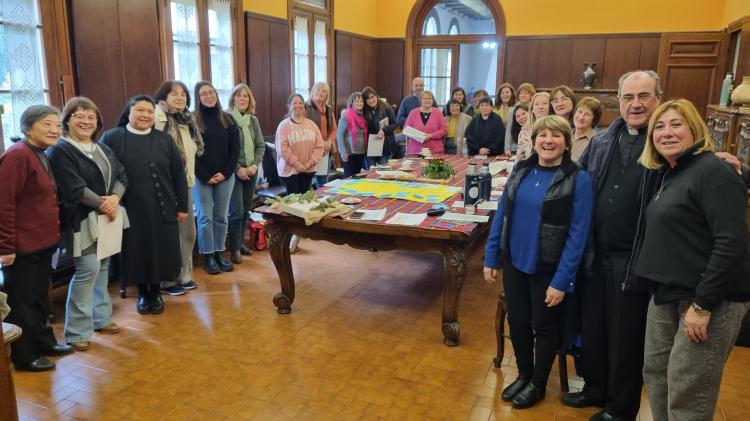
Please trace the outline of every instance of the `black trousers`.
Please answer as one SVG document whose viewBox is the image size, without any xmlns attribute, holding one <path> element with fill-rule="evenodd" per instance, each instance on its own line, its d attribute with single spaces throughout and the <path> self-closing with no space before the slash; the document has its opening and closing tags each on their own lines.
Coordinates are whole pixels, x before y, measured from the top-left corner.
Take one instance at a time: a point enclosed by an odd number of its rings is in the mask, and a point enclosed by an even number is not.
<svg viewBox="0 0 750 421">
<path fill-rule="evenodd" d="M 601 252 L 595 255 L 593 278 L 586 281 L 581 290 L 582 343 L 581 352 L 581 364 L 585 385 L 583 390 L 587 397 L 606 401 L 605 409 L 611 414 L 634 419 L 639 411 L 643 381 L 642 376 L 646 319 L 650 295 L 646 292 L 622 291 L 628 257 L 626 254 L 616 255 Z"/>
<path fill-rule="evenodd" d="M 365 166 L 366 158 L 364 154 L 350 154 L 346 162 L 343 162 L 344 172 L 344 176 L 348 178 L 355 174 L 359 173 Z"/>
<path fill-rule="evenodd" d="M 312 180 L 316 173 L 312 172 L 310 173 L 304 173 L 294 174 L 288 177 L 280 177 L 283 184 L 284 184 L 287 194 L 304 193 L 311 189 Z"/>
<path fill-rule="evenodd" d="M 6 322 L 18 325 L 22 330 L 22 336 L 12 344 L 11 358 L 15 365 L 25 365 L 41 357 L 43 350 L 53 347 L 57 342 L 52 329 L 48 324 L 49 306 L 48 294 L 51 269 L 51 259 L 56 249 L 52 248 L 32 254 L 17 256 L 13 264 L 2 268 L 4 277 L 5 289 L 8 296 L 7 302 L 11 309 L 10 314 L 6 317 Z"/>
<path fill-rule="evenodd" d="M 546 291 L 554 274 L 550 272 L 541 272 L 531 275 L 521 272 L 510 263 L 510 259 L 506 259 L 503 276 L 505 293 L 508 305 L 508 320 L 512 344 L 516 358 L 519 376 L 530 377 L 534 385 L 541 389 L 545 389 L 548 377 L 560 343 L 559 321 L 562 316 L 560 305 L 550 308 L 545 305 Z"/>
</svg>

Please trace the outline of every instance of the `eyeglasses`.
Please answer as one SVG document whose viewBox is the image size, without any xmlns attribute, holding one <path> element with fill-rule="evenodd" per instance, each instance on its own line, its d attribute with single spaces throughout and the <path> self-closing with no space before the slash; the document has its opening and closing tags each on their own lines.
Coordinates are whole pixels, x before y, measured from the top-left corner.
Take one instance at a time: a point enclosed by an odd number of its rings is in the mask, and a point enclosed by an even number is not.
<svg viewBox="0 0 750 421">
<path fill-rule="evenodd" d="M 572 100 L 569 97 L 565 96 L 562 97 L 556 98 L 551 101 L 552 104 L 555 105 Z"/>
<path fill-rule="evenodd" d="M 210 90 L 209 91 L 205 91 L 201 93 L 199 93 L 199 97 L 202 98 L 211 97 L 215 97 L 216 95 L 214 91 Z"/>
<path fill-rule="evenodd" d="M 98 120 L 97 119 L 96 115 L 86 115 L 78 113 L 74 113 L 70 115 L 72 116 L 71 117 L 81 120 L 85 120 L 94 122 Z"/>
<path fill-rule="evenodd" d="M 651 93 L 643 92 L 637 95 L 629 94 L 622 95 L 619 100 L 625 104 L 629 104 L 635 101 L 636 97 L 638 100 L 638 102 L 642 103 L 649 102 L 655 95 Z"/>
</svg>

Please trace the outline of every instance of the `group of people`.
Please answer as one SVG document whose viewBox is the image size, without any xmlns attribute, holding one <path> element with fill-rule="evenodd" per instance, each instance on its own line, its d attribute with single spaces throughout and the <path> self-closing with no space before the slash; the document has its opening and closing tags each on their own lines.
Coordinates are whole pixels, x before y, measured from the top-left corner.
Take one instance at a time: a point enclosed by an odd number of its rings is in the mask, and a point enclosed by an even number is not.
<svg viewBox="0 0 750 421">
<path fill-rule="evenodd" d="M 567 85 L 540 93 L 529 83 L 499 86 L 494 103 L 486 91 L 477 91 L 470 106 L 464 89 L 456 87 L 442 112 L 420 78 L 412 81 L 412 93 L 403 100 L 396 115 L 370 86 L 352 94 L 338 118 L 329 103 L 330 87 L 321 81 L 312 86 L 308 102 L 299 93 L 289 96 L 287 116 L 276 129 L 277 171 L 288 193 L 301 193 L 326 182 L 335 150 L 348 176 L 400 154 L 394 133 L 398 127 L 420 130 L 425 137 L 407 140 L 406 154 L 420 154 L 425 147 L 435 154 L 516 155 L 517 160 L 495 214 L 485 250 L 484 277 L 491 283 L 501 269 L 509 308 L 508 318 L 519 374 L 500 396 L 517 408 L 529 408 L 544 398 L 549 373 L 557 351 L 572 339 L 568 332 L 580 333 L 583 391 L 563 395 L 562 403 L 571 407 L 602 406 L 591 420 L 632 420 L 637 416 L 644 381 L 655 419 L 709 420 L 716 403 L 723 368 L 750 303 L 750 261 L 746 218 L 747 172 L 732 155 L 715 151 L 708 129 L 691 102 L 681 99 L 662 103 L 658 75 L 648 70 L 623 74 L 618 85 L 620 116 L 604 131 L 597 130 L 603 107 L 594 97 L 577 98 Z M 231 271 L 250 251 L 242 244 L 265 146 L 257 118 L 252 90 L 244 83 L 234 87 L 225 110 L 213 85 L 202 80 L 193 88 L 194 110 L 190 112 L 191 93 L 182 81 L 168 80 L 153 95 L 136 95 L 128 101 L 116 127 L 104 132 L 99 108 L 86 97 L 71 98 L 61 112 L 47 105 L 30 106 L 19 119 L 24 137 L 0 157 L 0 258 L 11 312 L 7 320 L 22 327 L 24 334 L 13 346 L 12 360 L 18 369 L 41 371 L 55 368 L 47 356 L 88 350 L 93 332 L 118 333 L 107 288 L 111 267 L 117 278 L 138 286 L 137 312 L 159 314 L 165 309 L 161 294 L 180 295 L 195 287 L 192 257 L 196 240 L 207 274 Z M 64 343 L 58 343 L 47 321 L 49 276 L 53 261 L 74 260 L 75 272 L 68 291 Z M 117 264 L 99 253 L 107 223 L 124 229 Z M 384 141 L 382 156 L 367 156 L 371 135 Z"/>
<path fill-rule="evenodd" d="M 423 148 L 427 148 L 434 154 L 456 154 L 464 156 L 483 155 L 487 156 L 516 155 L 518 160 L 525 160 L 532 152 L 532 130 L 535 122 L 544 116 L 557 115 L 566 120 L 571 127 L 571 159 L 577 162 L 595 133 L 603 112 L 603 107 L 598 99 L 588 96 L 578 100 L 572 89 L 564 85 L 556 87 L 550 92 L 537 92 L 532 83 L 521 83 L 516 90 L 509 82 L 500 85 L 493 100 L 488 92 L 481 89 L 474 92 L 471 105 L 464 89 L 458 86 L 452 90 L 450 99 L 441 112 L 436 109 L 435 96 L 429 91 L 424 91 L 424 79 L 416 78 L 412 80 L 412 94 L 402 100 L 396 120 L 400 127 L 411 127 L 426 134 L 426 139 L 407 138 L 407 154 L 419 154 Z"/>
<path fill-rule="evenodd" d="M 624 73 L 618 85 L 620 115 L 604 132 L 580 134 L 589 139 L 576 164 L 573 159 L 576 137 L 569 121 L 573 119 L 579 132 L 578 120 L 599 119 L 595 109 L 582 107 L 564 87 L 531 96 L 531 112 L 518 140 L 518 155 L 527 147 L 530 151 L 510 175 L 492 224 L 485 250 L 484 277 L 492 283 L 502 269 L 511 337 L 518 368 L 518 377 L 503 390 L 500 397 L 516 408 L 529 408 L 544 398 L 550 368 L 559 349 L 565 349 L 574 333 L 580 333 L 580 371 L 585 382 L 584 390 L 563 395 L 562 404 L 573 407 L 601 406 L 591 421 L 635 420 L 640 408 L 641 388 L 645 384 L 654 420 L 712 420 L 724 367 L 750 303 L 750 259 L 746 213 L 748 173 L 734 156 L 716 151 L 706 125 L 693 104 L 684 98 L 663 102 L 658 75 L 650 70 Z M 530 147 L 523 144 L 524 135 L 530 140 Z M 551 107 L 557 115 L 543 114 Z"/>
<path fill-rule="evenodd" d="M 12 359 L 16 368 L 41 372 L 56 367 L 46 356 L 89 350 L 93 331 L 112 335 L 121 329 L 112 319 L 112 303 L 106 286 L 111 277 L 138 286 L 137 313 L 159 314 L 165 310 L 162 294 L 181 295 L 198 286 L 193 277 L 192 255 L 196 240 L 208 274 L 230 271 L 251 251 L 243 246 L 245 231 L 265 145 L 255 113 L 255 102 L 249 86 L 239 83 L 231 93 L 227 110 L 222 108 L 216 89 L 208 82 L 198 82 L 192 92 L 198 103 L 190 113 L 191 94 L 184 82 L 169 80 L 160 85 L 154 96 L 137 95 L 129 99 L 115 128 L 105 131 L 98 107 L 87 97 L 70 98 L 61 112 L 52 106 L 38 105 L 27 108 L 20 117 L 22 137 L 0 157 L 0 259 L 11 312 L 7 320 L 23 328 L 23 337 L 12 344 Z M 65 343 L 58 343 L 47 323 L 50 268 L 71 260 L 75 266 L 66 301 Z M 113 241 L 120 252 L 111 259 Z M 230 245 L 229 261 L 225 255 L 227 237 Z"/>
</svg>

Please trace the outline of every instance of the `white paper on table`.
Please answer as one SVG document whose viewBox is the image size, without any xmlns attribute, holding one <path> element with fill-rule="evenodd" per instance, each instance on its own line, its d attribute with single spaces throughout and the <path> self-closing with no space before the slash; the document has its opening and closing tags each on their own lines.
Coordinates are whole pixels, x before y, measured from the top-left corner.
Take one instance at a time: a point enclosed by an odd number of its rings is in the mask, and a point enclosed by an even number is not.
<svg viewBox="0 0 750 421">
<path fill-rule="evenodd" d="M 477 206 L 478 209 L 493 210 L 497 210 L 498 206 L 498 201 L 481 201 Z M 451 208 L 464 208 L 465 206 L 463 201 L 457 201 L 452 204 Z"/>
<path fill-rule="evenodd" d="M 329 165 L 330 153 L 325 153 L 321 158 L 316 167 L 316 175 L 328 175 L 329 171 Z"/>
<path fill-rule="evenodd" d="M 362 213 L 362 216 L 355 220 L 379 221 L 384 218 L 386 214 L 386 208 L 382 208 L 380 209 L 371 210 L 363 209 L 358 209 L 357 211 Z"/>
<path fill-rule="evenodd" d="M 494 176 L 503 171 L 508 171 L 513 168 L 514 163 L 507 161 L 496 161 L 489 164 L 489 171 L 492 176 Z"/>
<path fill-rule="evenodd" d="M 410 138 L 422 143 L 426 140 L 427 134 L 416 129 L 410 126 L 406 126 L 402 131 L 403 135 Z"/>
<path fill-rule="evenodd" d="M 376 174 L 382 177 L 398 178 L 399 177 L 407 177 L 411 175 L 411 173 L 399 170 L 376 170 Z"/>
<path fill-rule="evenodd" d="M 379 128 L 382 130 L 387 126 L 389 121 L 388 118 L 389 117 L 386 117 L 379 121 Z"/>
<path fill-rule="evenodd" d="M 496 177 L 491 180 L 491 184 L 493 188 L 503 186 L 507 183 L 508 177 Z"/>
<path fill-rule="evenodd" d="M 413 214 L 407 213 L 403 213 L 399 212 L 385 222 L 386 224 L 405 225 L 412 226 L 416 226 L 422 223 L 426 218 L 426 213 Z"/>
<path fill-rule="evenodd" d="M 489 215 L 471 215 L 460 213 L 446 212 L 441 216 L 437 218 L 441 220 L 460 222 L 471 222 L 486 223 L 489 219 Z"/>
<path fill-rule="evenodd" d="M 379 157 L 383 155 L 383 149 L 384 145 L 385 137 L 379 139 L 376 134 L 370 134 L 368 137 L 368 142 L 367 157 Z"/>
<path fill-rule="evenodd" d="M 101 260 L 120 252 L 121 250 L 123 231 L 123 216 L 124 208 L 119 207 L 117 213 L 117 215 L 114 221 L 111 221 L 107 215 L 98 215 L 97 220 L 98 227 L 97 250 L 97 259 Z"/>
</svg>

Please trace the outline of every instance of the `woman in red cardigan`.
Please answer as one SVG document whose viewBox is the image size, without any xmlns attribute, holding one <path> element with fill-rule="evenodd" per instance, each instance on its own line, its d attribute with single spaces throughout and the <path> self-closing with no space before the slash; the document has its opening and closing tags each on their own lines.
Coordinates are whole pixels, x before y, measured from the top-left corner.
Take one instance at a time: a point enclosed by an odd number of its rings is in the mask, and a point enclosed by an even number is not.
<svg viewBox="0 0 750 421">
<path fill-rule="evenodd" d="M 20 125 L 25 137 L 7 150 L 0 158 L 0 257 L 8 301 L 11 311 L 6 321 L 18 325 L 23 331 L 22 337 L 12 344 L 11 358 L 17 370 L 42 371 L 54 369 L 55 364 L 44 356 L 64 355 L 73 351 L 70 345 L 58 344 L 51 327 L 46 323 L 49 312 L 48 290 L 52 256 L 58 244 L 60 236 L 56 186 L 45 150 L 56 143 L 61 133 L 61 127 L 57 109 L 46 105 L 35 105 L 26 109 L 21 116 Z"/>
<path fill-rule="evenodd" d="M 408 138 L 407 149 L 406 154 L 419 154 L 422 148 L 429 148 L 432 154 L 444 154 L 444 139 L 447 133 L 447 123 L 441 111 L 434 107 L 435 103 L 434 95 L 429 91 L 424 91 L 421 95 L 421 106 L 415 109 L 410 112 L 403 127 L 409 126 L 427 134 L 426 140 L 422 143 L 412 138 Z"/>
</svg>

